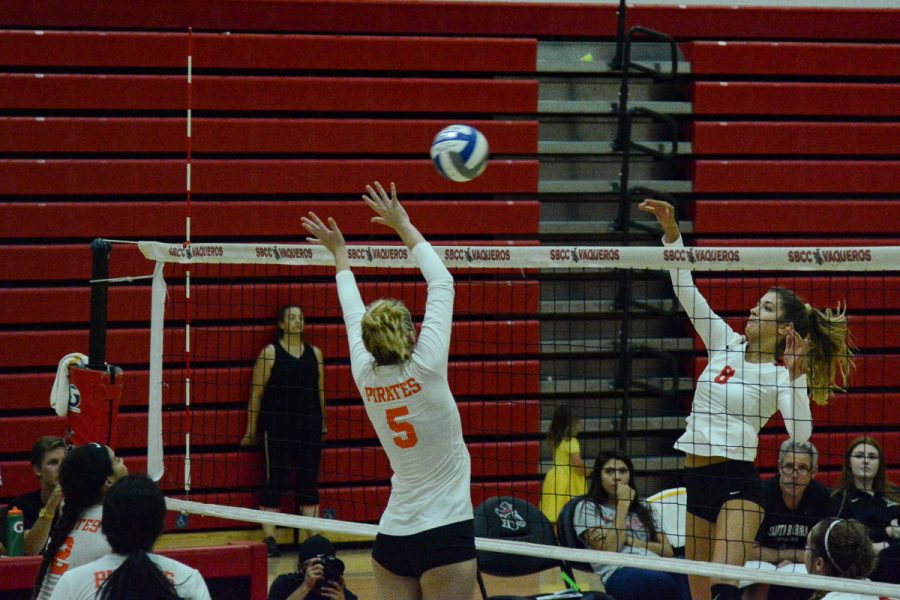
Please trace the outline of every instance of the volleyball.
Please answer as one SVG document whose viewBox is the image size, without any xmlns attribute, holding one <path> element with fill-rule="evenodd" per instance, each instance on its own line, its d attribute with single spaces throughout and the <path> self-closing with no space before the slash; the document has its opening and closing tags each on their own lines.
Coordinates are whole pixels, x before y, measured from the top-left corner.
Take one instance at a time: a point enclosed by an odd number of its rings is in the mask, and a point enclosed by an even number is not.
<svg viewBox="0 0 900 600">
<path fill-rule="evenodd" d="M 443 128 L 435 137 L 431 146 L 430 155 L 437 171 L 444 177 L 455 182 L 467 182 L 477 177 L 485 170 L 489 154 L 489 148 L 487 140 L 483 134 L 475 128 L 466 125 L 456 124 Z"/>
</svg>

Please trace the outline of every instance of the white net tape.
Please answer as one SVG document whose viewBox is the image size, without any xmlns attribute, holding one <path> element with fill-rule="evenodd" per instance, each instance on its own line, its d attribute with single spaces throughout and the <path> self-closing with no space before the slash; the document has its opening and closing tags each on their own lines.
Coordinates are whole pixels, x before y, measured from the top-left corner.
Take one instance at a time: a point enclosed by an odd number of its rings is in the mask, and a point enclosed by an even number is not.
<svg viewBox="0 0 900 600">
<path fill-rule="evenodd" d="M 583 549 L 578 549 L 484 538 L 476 538 L 476 547 L 480 550 L 527 556 L 537 556 L 560 560 L 588 563 L 596 563 L 726 579 L 736 579 L 758 583 L 765 583 L 791 587 L 900 597 L 900 586 L 881 583 L 804 574 L 777 573 L 755 569 L 681 559 L 653 557 Z M 215 517 L 334 533 L 347 534 L 374 538 L 377 531 L 376 525 L 300 516 L 167 498 L 167 505 L 170 510 Z"/>
<path fill-rule="evenodd" d="M 708 247 L 701 248 L 544 246 L 536 247 L 493 246 L 434 246 L 448 268 L 496 268 L 501 267 L 550 269 L 569 268 L 627 268 L 660 269 L 683 268 L 705 270 L 879 271 L 900 269 L 900 246 L 821 248 L 788 248 Z M 221 264 L 264 264 L 326 266 L 333 265 L 332 255 L 325 248 L 309 245 L 245 244 L 194 244 L 187 246 L 144 241 L 139 243 L 139 248 L 148 260 L 186 264 L 204 263 Z M 415 267 L 407 249 L 402 245 L 348 246 L 351 267 Z"/>
</svg>

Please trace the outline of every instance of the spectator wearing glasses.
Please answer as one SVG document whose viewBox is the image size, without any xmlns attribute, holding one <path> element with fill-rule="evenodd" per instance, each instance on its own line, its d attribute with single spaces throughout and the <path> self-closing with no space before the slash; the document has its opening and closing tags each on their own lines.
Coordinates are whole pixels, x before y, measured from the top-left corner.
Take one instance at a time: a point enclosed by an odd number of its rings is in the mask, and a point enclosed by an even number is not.
<svg viewBox="0 0 900 600">
<path fill-rule="evenodd" d="M 788 438 L 781 446 L 778 461 L 778 475 L 763 482 L 765 516 L 748 557 L 746 567 L 805 574 L 805 547 L 808 533 L 818 522 L 830 515 L 830 493 L 828 489 L 814 480 L 817 473 L 818 451 L 811 442 L 799 442 Z M 744 583 L 744 600 L 807 600 L 812 592 L 808 590 L 773 585 Z"/>
</svg>

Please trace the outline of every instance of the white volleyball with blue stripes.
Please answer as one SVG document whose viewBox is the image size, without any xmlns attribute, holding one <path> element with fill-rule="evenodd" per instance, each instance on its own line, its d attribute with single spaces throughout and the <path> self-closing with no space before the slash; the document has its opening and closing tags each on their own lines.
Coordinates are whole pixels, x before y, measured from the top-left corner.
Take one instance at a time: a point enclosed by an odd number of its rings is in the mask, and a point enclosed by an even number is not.
<svg viewBox="0 0 900 600">
<path fill-rule="evenodd" d="M 481 132 L 470 126 L 459 124 L 455 124 L 444 128 L 435 137 L 431 146 L 430 155 L 437 170 L 444 177 L 456 182 L 466 182 L 478 177 L 485 170 L 489 154 L 489 148 L 487 140 Z"/>
</svg>

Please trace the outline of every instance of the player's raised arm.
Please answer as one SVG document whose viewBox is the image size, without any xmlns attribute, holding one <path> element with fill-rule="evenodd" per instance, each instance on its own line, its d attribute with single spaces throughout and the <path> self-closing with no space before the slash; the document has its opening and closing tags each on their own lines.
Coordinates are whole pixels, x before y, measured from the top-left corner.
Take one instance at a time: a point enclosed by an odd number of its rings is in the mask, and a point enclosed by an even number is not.
<svg viewBox="0 0 900 600">
<path fill-rule="evenodd" d="M 665 235 L 664 241 L 668 244 L 675 242 L 680 236 L 680 232 L 676 218 L 674 207 L 669 203 L 664 201 L 653 199 L 646 199 L 637 207 L 643 211 L 654 215 L 659 223 L 662 227 Z"/>
<path fill-rule="evenodd" d="M 336 222 L 332 217 L 328 217 L 326 225 L 314 212 L 310 211 L 307 216 L 301 217 L 302 225 L 311 236 L 306 239 L 312 243 L 323 246 L 334 255 L 336 272 L 349 270 L 349 259 L 344 238 Z"/>
<path fill-rule="evenodd" d="M 366 189 L 368 193 L 362 196 L 366 204 L 376 212 L 378 216 L 372 217 L 371 221 L 394 229 L 408 248 L 412 249 L 417 245 L 426 241 L 416 227 L 412 224 L 406 211 L 398 201 L 395 183 L 390 183 L 390 195 L 386 192 L 380 183 L 376 181 L 373 186 L 367 184 Z"/>
</svg>

